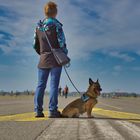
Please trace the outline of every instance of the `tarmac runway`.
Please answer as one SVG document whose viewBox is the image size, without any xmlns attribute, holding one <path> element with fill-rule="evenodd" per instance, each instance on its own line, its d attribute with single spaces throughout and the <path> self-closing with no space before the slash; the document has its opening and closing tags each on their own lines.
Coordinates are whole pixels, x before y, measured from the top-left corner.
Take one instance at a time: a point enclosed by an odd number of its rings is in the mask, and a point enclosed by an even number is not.
<svg viewBox="0 0 140 140">
<path fill-rule="evenodd" d="M 48 96 L 45 96 L 44 101 L 44 108 L 45 118 L 34 118 L 33 105 L 33 96 L 19 96 L 15 97 L 5 96 L 0 96 L 0 140 L 94 140 L 140 140 L 140 98 L 120 98 L 116 99 L 106 98 L 99 98 L 98 103 L 94 109 L 92 113 L 95 117 L 90 119 L 86 118 L 86 114 L 85 114 L 79 118 L 65 118 L 50 119 L 47 117 L 48 113 Z M 59 109 L 62 110 L 68 103 L 79 97 L 69 97 L 66 99 L 63 97 L 59 97 Z"/>
</svg>

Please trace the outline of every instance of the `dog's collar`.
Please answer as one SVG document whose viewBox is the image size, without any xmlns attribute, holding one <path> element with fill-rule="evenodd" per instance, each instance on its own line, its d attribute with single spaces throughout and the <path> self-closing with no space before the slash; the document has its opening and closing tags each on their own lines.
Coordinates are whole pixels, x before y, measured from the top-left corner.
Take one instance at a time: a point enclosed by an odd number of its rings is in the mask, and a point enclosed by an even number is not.
<svg viewBox="0 0 140 140">
<path fill-rule="evenodd" d="M 81 98 L 83 102 L 85 102 L 89 100 L 90 98 L 87 94 L 83 93 L 85 94 L 82 94 Z"/>
<path fill-rule="evenodd" d="M 90 98 L 95 99 L 98 97 L 93 97 L 89 95 L 88 96 L 88 92 L 84 92 L 86 93 L 83 93 L 81 97 L 82 101 L 86 102 L 86 100 L 87 102 Z"/>
</svg>

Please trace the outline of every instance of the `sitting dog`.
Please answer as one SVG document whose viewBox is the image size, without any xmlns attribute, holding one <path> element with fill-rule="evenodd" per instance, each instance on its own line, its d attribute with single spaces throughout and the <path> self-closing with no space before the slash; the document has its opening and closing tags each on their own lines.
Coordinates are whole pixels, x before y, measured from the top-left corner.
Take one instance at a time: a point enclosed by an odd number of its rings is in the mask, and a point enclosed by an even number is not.
<svg viewBox="0 0 140 140">
<path fill-rule="evenodd" d="M 75 117 L 79 117 L 81 113 L 82 114 L 86 112 L 87 112 L 87 115 L 89 118 L 94 116 L 91 115 L 92 110 L 95 105 L 96 103 L 97 105 L 97 96 L 101 95 L 100 94 L 100 90 L 101 92 L 102 90 L 98 81 L 98 80 L 95 82 L 91 80 L 93 79 L 89 78 L 89 86 L 87 90 L 81 97 L 82 98 L 79 98 L 75 100 L 69 104 L 63 109 L 62 113 L 62 117 L 70 117 L 68 118 Z"/>
</svg>

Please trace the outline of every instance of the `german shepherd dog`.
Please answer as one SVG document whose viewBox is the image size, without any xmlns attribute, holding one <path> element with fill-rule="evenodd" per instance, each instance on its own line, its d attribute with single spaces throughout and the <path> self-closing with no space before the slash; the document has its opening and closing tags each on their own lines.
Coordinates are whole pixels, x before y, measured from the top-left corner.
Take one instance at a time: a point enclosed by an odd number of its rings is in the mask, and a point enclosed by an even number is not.
<svg viewBox="0 0 140 140">
<path fill-rule="evenodd" d="M 100 94 L 100 90 L 101 92 L 102 90 L 98 81 L 98 80 L 95 82 L 91 80 L 93 79 L 89 78 L 89 86 L 87 90 L 82 96 L 84 95 L 84 96 L 89 98 L 85 101 L 81 99 L 83 98 L 79 98 L 75 100 L 69 104 L 63 109 L 62 113 L 62 117 L 66 117 L 70 118 L 79 117 L 81 113 L 82 114 L 86 112 L 87 113 L 87 117 L 89 118 L 91 117 L 95 117 L 91 115 L 92 110 L 95 105 L 96 103 L 97 105 L 97 98 Z"/>
</svg>

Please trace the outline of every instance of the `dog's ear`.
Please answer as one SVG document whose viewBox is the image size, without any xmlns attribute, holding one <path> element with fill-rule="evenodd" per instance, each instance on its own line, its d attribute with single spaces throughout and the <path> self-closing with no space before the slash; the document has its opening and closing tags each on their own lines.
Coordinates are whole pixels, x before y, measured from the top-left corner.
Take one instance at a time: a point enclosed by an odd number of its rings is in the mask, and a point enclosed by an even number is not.
<svg viewBox="0 0 140 140">
<path fill-rule="evenodd" d="M 99 80 L 97 79 L 96 83 L 99 83 Z"/>
<path fill-rule="evenodd" d="M 89 84 L 92 85 L 94 83 L 90 77 L 89 80 Z"/>
</svg>

